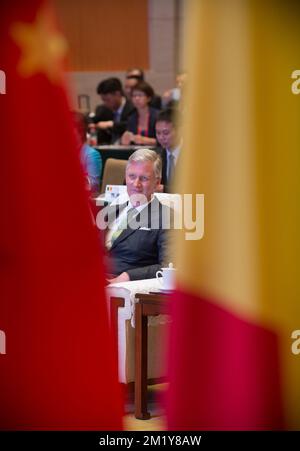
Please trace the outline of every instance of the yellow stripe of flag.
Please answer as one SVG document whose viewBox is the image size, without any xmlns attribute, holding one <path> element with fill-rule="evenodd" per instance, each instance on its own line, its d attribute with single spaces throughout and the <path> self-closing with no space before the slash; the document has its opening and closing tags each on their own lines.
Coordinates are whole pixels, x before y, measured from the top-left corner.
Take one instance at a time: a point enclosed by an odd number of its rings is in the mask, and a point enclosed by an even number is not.
<svg viewBox="0 0 300 451">
<path fill-rule="evenodd" d="M 287 423 L 289 428 L 300 428 L 300 357 L 291 352 L 291 332 L 300 328 L 300 213 L 300 97 L 292 93 L 292 72 L 300 68 L 300 7 L 295 1 L 243 2 L 235 0 L 221 1 L 190 0 L 189 8 L 188 34 L 186 40 L 188 79 L 186 99 L 184 145 L 178 191 L 186 193 L 203 193 L 205 197 L 205 235 L 201 241 L 187 241 L 183 232 L 179 233 L 177 251 L 179 286 L 218 300 L 226 309 L 276 332 L 280 340 L 280 353 Z"/>
</svg>

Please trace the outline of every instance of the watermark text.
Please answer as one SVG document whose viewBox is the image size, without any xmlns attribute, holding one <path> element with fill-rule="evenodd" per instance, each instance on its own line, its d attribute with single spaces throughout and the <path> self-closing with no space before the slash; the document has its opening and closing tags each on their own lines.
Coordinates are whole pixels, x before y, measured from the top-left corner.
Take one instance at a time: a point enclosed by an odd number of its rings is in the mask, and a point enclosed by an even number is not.
<svg viewBox="0 0 300 451">
<path fill-rule="evenodd" d="M 300 70 L 294 70 L 291 75 L 291 78 L 295 80 L 292 84 L 291 87 L 292 92 L 295 96 L 296 95 L 300 94 Z"/>
<path fill-rule="evenodd" d="M 6 75 L 4 71 L 2 70 L 0 70 L 0 94 L 6 94 Z"/>
<path fill-rule="evenodd" d="M 4 331 L 0 330 L 0 354 L 6 354 L 6 336 Z"/>
<path fill-rule="evenodd" d="M 294 340 L 291 346 L 291 350 L 294 355 L 299 355 L 300 353 L 300 330 L 294 330 L 291 335 L 291 339 Z"/>
<path fill-rule="evenodd" d="M 165 207 L 170 207 L 159 209 L 156 202 L 152 202 L 148 203 L 146 198 L 141 194 L 136 195 L 132 195 L 130 199 L 131 204 L 137 206 L 138 208 L 144 204 L 147 206 L 134 216 L 130 218 L 129 222 L 123 221 L 119 228 L 124 230 L 128 228 L 133 230 L 142 229 L 153 230 L 157 229 L 168 230 L 172 229 L 185 230 L 185 240 L 199 240 L 203 238 L 204 234 L 204 194 L 184 194 L 183 196 L 176 194 L 165 203 Z M 120 213 L 120 205 L 114 204 L 104 208 L 97 214 L 96 221 L 97 227 L 101 230 L 114 229 Z"/>
</svg>

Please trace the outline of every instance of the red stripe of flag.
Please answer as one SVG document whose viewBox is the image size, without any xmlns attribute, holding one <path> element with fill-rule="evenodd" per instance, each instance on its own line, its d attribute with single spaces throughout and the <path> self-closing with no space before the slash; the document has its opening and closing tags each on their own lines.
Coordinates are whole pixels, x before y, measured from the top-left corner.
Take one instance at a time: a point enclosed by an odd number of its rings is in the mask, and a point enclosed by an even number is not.
<svg viewBox="0 0 300 451">
<path fill-rule="evenodd" d="M 36 34 L 38 23 L 43 31 L 29 45 L 47 46 L 53 35 L 59 33 L 52 13 L 41 1 L 23 2 L 13 1 L 1 7 L 0 29 L 1 45 L 1 69 L 5 71 L 7 79 L 7 94 L 0 96 L 1 109 L 0 116 L 1 135 L 0 178 L 2 186 L 0 197 L 1 212 L 0 241 L 1 265 L 0 328 L 6 334 L 6 354 L 0 356 L 0 429 L 121 429 L 122 410 L 115 357 L 109 327 L 104 292 L 104 278 L 98 234 L 92 222 L 69 111 L 69 106 L 60 71 L 61 61 L 56 59 L 41 61 L 29 76 L 21 72 L 20 63 L 27 53 L 12 31 L 17 23 Z M 57 71 L 57 79 L 51 79 L 51 64 Z M 30 55 L 34 54 L 34 48 L 30 48 Z"/>
<path fill-rule="evenodd" d="M 178 290 L 172 303 L 172 313 L 173 319 L 170 344 L 170 389 L 168 395 L 168 429 L 173 430 L 215 430 L 282 429 L 283 425 L 278 350 L 278 342 L 276 334 L 260 326 L 244 320 L 217 305 L 216 300 L 203 298 L 184 290 Z"/>
</svg>

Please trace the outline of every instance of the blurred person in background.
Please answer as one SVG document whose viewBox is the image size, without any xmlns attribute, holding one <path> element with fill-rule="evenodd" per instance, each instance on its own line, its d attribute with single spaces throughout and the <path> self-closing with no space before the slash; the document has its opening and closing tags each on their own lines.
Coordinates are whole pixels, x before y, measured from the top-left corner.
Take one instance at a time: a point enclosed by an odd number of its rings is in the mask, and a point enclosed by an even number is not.
<svg viewBox="0 0 300 451">
<path fill-rule="evenodd" d="M 124 89 L 126 97 L 131 100 L 132 91 L 136 84 L 140 82 L 141 81 L 145 81 L 144 71 L 142 69 L 138 68 L 132 68 L 127 70 L 125 77 Z M 161 97 L 154 92 L 150 102 L 150 106 L 159 110 L 162 108 L 162 101 Z"/>
<path fill-rule="evenodd" d="M 127 76 L 124 83 L 124 91 L 127 99 L 132 100 L 132 89 L 141 81 L 138 77 L 134 76 Z"/>
<path fill-rule="evenodd" d="M 187 75 L 184 71 L 183 73 L 179 73 L 176 77 L 176 87 L 168 90 L 163 93 L 162 98 L 162 104 L 164 108 L 174 107 L 179 108 L 180 108 L 180 104 L 182 99 L 182 92 L 187 79 Z"/>
<path fill-rule="evenodd" d="M 129 117 L 127 125 L 127 130 L 123 135 L 120 142 L 125 145 L 133 144 L 142 145 L 156 145 L 155 132 L 155 123 L 158 112 L 159 111 L 149 106 L 154 93 L 153 89 L 149 84 L 144 81 L 140 81 L 132 90 L 132 100 L 135 110 Z"/>
<path fill-rule="evenodd" d="M 98 143 L 101 144 L 116 144 L 126 129 L 128 118 L 133 111 L 134 107 L 130 100 L 125 98 L 121 82 L 118 78 L 109 78 L 100 82 L 97 88 L 97 92 L 100 96 L 103 103 L 96 108 L 95 115 L 93 118 L 93 122 L 96 126 L 98 130 Z"/>
<path fill-rule="evenodd" d="M 132 77 L 136 77 L 137 78 L 141 81 L 144 81 L 145 79 L 144 73 L 143 69 L 139 68 L 129 68 L 126 73 L 126 78 Z"/>
<path fill-rule="evenodd" d="M 88 123 L 87 118 L 81 113 L 77 112 L 73 112 L 73 117 L 75 126 L 75 130 L 78 143 L 78 146 L 80 150 L 80 159 L 87 183 L 87 188 L 93 193 L 98 193 L 100 190 L 100 178 L 102 171 L 102 160 L 99 152 L 93 148 L 89 146 L 86 142 L 87 137 Z"/>
<path fill-rule="evenodd" d="M 132 69 L 128 69 L 125 75 L 124 90 L 127 99 L 131 100 L 132 96 L 132 90 L 140 81 L 144 81 L 144 72 L 142 69 L 138 68 L 130 68 Z"/>
<path fill-rule="evenodd" d="M 182 146 L 181 129 L 181 117 L 179 111 L 170 108 L 160 111 L 156 120 L 156 137 L 158 142 L 161 147 L 156 150 L 160 154 L 162 161 L 162 175 L 161 184 L 159 188 L 161 192 L 173 192 L 173 186 L 175 173 L 178 168 L 178 162 L 180 159 L 180 155 Z"/>
</svg>

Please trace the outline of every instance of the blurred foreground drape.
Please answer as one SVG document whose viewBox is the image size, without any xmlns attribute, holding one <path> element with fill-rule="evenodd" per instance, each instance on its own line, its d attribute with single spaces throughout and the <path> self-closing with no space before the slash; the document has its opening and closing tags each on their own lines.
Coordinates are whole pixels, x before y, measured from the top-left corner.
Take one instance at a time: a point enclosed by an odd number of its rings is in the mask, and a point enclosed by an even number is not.
<svg viewBox="0 0 300 451">
<path fill-rule="evenodd" d="M 187 241 L 183 230 L 177 239 L 178 287 L 174 302 L 170 360 L 170 387 L 168 399 L 168 429 L 300 429 L 300 356 L 292 354 L 292 332 L 300 328 L 300 286 L 299 282 L 300 250 L 300 219 L 299 210 L 300 188 L 300 96 L 293 95 L 291 73 L 299 68 L 300 8 L 297 2 L 220 1 L 190 0 L 189 5 L 187 48 L 188 90 L 185 101 L 185 129 L 181 176 L 178 185 L 179 193 L 205 194 L 205 233 L 201 241 Z"/>
<path fill-rule="evenodd" d="M 62 63 L 66 50 L 65 41 L 56 26 L 52 9 L 44 2 L 36 0 L 29 2 L 13 1 L 0 8 L 1 69 L 6 72 L 6 94 L 0 96 L 1 154 L 0 158 L 1 208 L 0 244 L 1 264 L 0 328 L 6 336 L 6 354 L 0 355 L 0 429 L 120 429 L 122 410 L 114 352 L 111 341 L 104 295 L 103 271 L 97 234 L 92 222 L 71 123 L 70 114 L 62 78 Z"/>
</svg>

